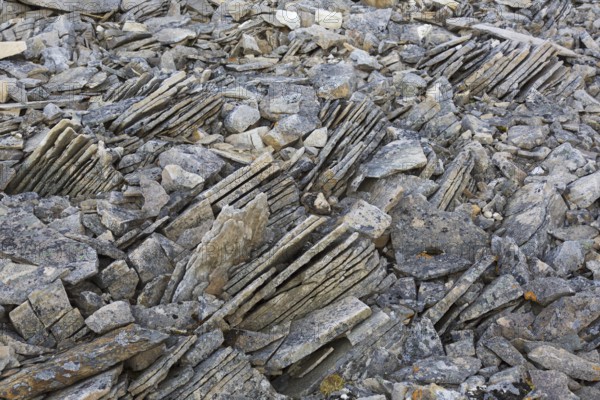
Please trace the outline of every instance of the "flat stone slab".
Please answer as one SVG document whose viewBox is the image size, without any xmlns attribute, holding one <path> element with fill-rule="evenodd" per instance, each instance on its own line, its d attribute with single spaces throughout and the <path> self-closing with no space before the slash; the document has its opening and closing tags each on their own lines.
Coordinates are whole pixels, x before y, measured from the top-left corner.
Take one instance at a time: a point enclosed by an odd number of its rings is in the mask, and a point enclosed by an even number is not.
<svg viewBox="0 0 600 400">
<path fill-rule="evenodd" d="M 33 214 L 18 210 L 12 210 L 0 205 L 0 247 L 5 255 L 30 264 L 59 269 L 65 268 L 70 272 L 62 278 L 66 283 L 75 284 L 96 274 L 98 270 L 98 257 L 94 249 L 83 243 L 65 237 L 53 229 L 47 227 Z"/>
</svg>

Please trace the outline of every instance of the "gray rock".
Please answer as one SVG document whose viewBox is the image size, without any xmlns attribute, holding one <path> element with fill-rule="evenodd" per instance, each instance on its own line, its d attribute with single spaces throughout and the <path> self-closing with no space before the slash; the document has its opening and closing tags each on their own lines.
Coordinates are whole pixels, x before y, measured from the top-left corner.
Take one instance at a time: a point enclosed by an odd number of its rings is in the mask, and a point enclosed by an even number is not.
<svg viewBox="0 0 600 400">
<path fill-rule="evenodd" d="M 129 260 L 137 272 L 141 283 L 145 284 L 160 275 L 172 273 L 174 267 L 169 258 L 156 237 L 152 236 L 145 240 L 129 254 Z"/>
<path fill-rule="evenodd" d="M 548 129 L 547 126 L 542 127 L 538 126 L 526 126 L 518 125 L 510 128 L 508 132 L 508 143 L 527 150 L 530 150 L 543 144 L 548 133 Z"/>
<path fill-rule="evenodd" d="M 528 358 L 534 362 L 547 369 L 559 371 L 574 379 L 580 379 L 586 381 L 596 381 L 600 380 L 600 364 L 588 361 L 573 354 L 563 349 L 558 349 L 552 346 L 542 345 L 528 353 Z"/>
<path fill-rule="evenodd" d="M 39 289 L 29 294 L 28 298 L 33 310 L 46 328 L 50 327 L 72 308 L 69 301 L 66 291 L 61 281 L 58 280 L 42 289 Z"/>
<path fill-rule="evenodd" d="M 552 303 L 541 311 L 537 316 L 533 324 L 533 331 L 541 340 L 554 340 L 572 334 L 576 334 L 589 325 L 600 316 L 600 297 L 594 294 L 588 293 L 579 293 L 571 297 L 562 297 Z"/>
<path fill-rule="evenodd" d="M 600 196 L 600 171 L 594 173 L 578 179 L 570 184 L 567 189 L 565 196 L 569 201 L 575 204 L 580 208 L 586 208 L 592 205 Z"/>
<path fill-rule="evenodd" d="M 69 271 L 64 268 L 45 267 L 13 262 L 7 259 L 0 259 L 0 304 L 5 305 L 17 305 L 23 303 L 32 291 L 43 288 Z"/>
<path fill-rule="evenodd" d="M 101 217 L 102 224 L 116 235 L 121 236 L 142 224 L 145 216 L 145 213 L 140 210 L 127 208 L 112 204 L 107 201 L 98 201 L 97 208 L 98 213 Z"/>
<path fill-rule="evenodd" d="M 469 377 L 476 374 L 481 367 L 481 363 L 477 358 L 469 357 L 453 358 L 442 356 L 438 357 L 432 357 L 415 362 L 412 367 L 413 372 L 409 377 L 419 382 L 443 384 L 460 384 Z"/>
<path fill-rule="evenodd" d="M 102 334 L 109 331 L 126 325 L 134 321 L 134 318 L 131 312 L 131 308 L 128 302 L 122 301 L 116 301 L 101 308 L 85 319 L 85 324 L 93 331 L 98 334 Z"/>
<path fill-rule="evenodd" d="M 178 330 L 187 330 L 195 328 L 199 321 L 207 317 L 198 301 L 184 301 L 176 303 L 163 304 L 148 308 L 141 306 L 133 306 L 131 310 L 137 324 L 152 329 L 169 332 L 173 329 Z"/>
<path fill-rule="evenodd" d="M 403 363 L 409 365 L 421 359 L 424 359 L 433 356 L 444 356 L 444 349 L 441 341 L 431 321 L 426 318 L 421 319 L 421 320 L 414 322 L 409 331 L 404 345 L 404 349 L 401 355 Z"/>
<path fill-rule="evenodd" d="M 140 352 L 155 346 L 166 340 L 168 336 L 155 331 L 143 329 L 135 325 L 130 325 L 98 338 L 88 343 L 80 345 L 60 354 L 45 362 L 32 365 L 5 379 L 0 384 L 0 396 L 8 398 L 30 397 L 67 387 L 81 380 L 104 371 Z M 57 376 L 61 376 L 61 380 L 49 378 Z"/>
<path fill-rule="evenodd" d="M 514 367 L 519 366 L 525 365 L 527 362 L 523 356 L 509 341 L 502 337 L 494 337 L 484 341 L 484 345 L 493 352 L 506 363 Z"/>
<path fill-rule="evenodd" d="M 569 390 L 569 378 L 561 372 L 557 371 L 544 371 L 532 370 L 528 372 L 531 377 L 531 382 L 535 388 L 532 395 L 539 395 L 549 400 L 557 400 L 561 399 L 570 400 L 579 400 L 581 396 L 577 396 Z"/>
<path fill-rule="evenodd" d="M 554 301 L 562 297 L 575 294 L 575 292 L 566 280 L 556 277 L 541 277 L 535 279 L 528 284 L 525 289 L 527 298 L 543 306 L 547 306 Z"/>
<path fill-rule="evenodd" d="M 265 144 L 271 146 L 278 151 L 294 143 L 318 127 L 317 123 L 313 117 L 309 117 L 298 114 L 294 114 L 285 117 L 278 121 L 277 125 L 270 131 L 262 137 Z"/>
<path fill-rule="evenodd" d="M 165 166 L 162 172 L 162 179 L 161 183 L 167 192 L 171 192 L 179 190 L 190 190 L 204 184 L 204 179 L 199 175 L 187 171 L 178 165 L 170 164 Z"/>
<path fill-rule="evenodd" d="M 181 365 L 194 367 L 207 358 L 224 342 L 224 337 L 222 331 L 217 329 L 199 336 L 196 341 L 181 358 L 180 361 Z"/>
<path fill-rule="evenodd" d="M 349 58 L 354 62 L 358 69 L 366 71 L 378 70 L 382 68 L 382 66 L 375 57 L 369 55 L 365 50 L 356 49 L 351 52 Z"/>
<path fill-rule="evenodd" d="M 229 132 L 234 133 L 240 133 L 246 131 L 250 127 L 256 123 L 260 118 L 260 113 L 256 108 L 245 105 L 239 105 L 232 110 L 225 118 L 224 125 Z"/>
<path fill-rule="evenodd" d="M 78 308 L 73 308 L 63 316 L 50 328 L 52 334 L 59 344 L 63 341 L 68 339 L 84 328 L 85 325 L 84 320 Z"/>
<path fill-rule="evenodd" d="M 206 181 L 211 179 L 221 171 L 225 164 L 221 158 L 202 146 L 196 145 L 181 145 L 168 150 L 160 154 L 159 159 L 159 165 L 164 168 L 168 165 L 172 164 L 177 165 L 186 171 L 200 176 Z"/>
<path fill-rule="evenodd" d="M 169 203 L 170 197 L 159 183 L 143 176 L 140 179 L 141 192 L 144 198 L 144 204 L 141 210 L 151 217 L 158 216 L 162 207 Z"/>
<path fill-rule="evenodd" d="M 575 271 L 583 266 L 585 254 L 582 244 L 577 241 L 572 241 L 568 240 L 557 247 L 555 249 L 546 261 L 555 268 L 559 276 L 566 276 Z"/>
<path fill-rule="evenodd" d="M 137 285 L 139 281 L 139 278 L 135 270 L 131 269 L 123 259 L 112 263 L 101 271 L 96 278 L 96 281 L 100 287 L 100 288 L 108 290 L 114 300 L 119 300 L 130 299 L 134 296 Z"/>
<path fill-rule="evenodd" d="M 297 361 L 310 354 L 326 343 L 333 339 L 370 315 L 371 309 L 355 297 L 347 297 L 337 302 L 312 313 L 301 319 L 292 322 L 289 335 L 285 338 L 266 365 L 272 368 L 283 368 Z"/>
<path fill-rule="evenodd" d="M 440 211 L 432 207 L 422 196 L 413 195 L 407 197 L 390 213 L 392 217 L 391 236 L 394 249 L 407 256 L 415 256 L 422 253 L 434 255 L 444 253 L 472 261 L 475 257 L 478 250 L 487 246 L 488 234 L 473 224 L 469 217 L 460 213 Z"/>
<path fill-rule="evenodd" d="M 419 254 L 411 257 L 402 255 L 401 250 L 396 252 L 396 269 L 401 272 L 422 280 L 426 280 L 438 278 L 466 270 L 472 264 L 469 260 L 456 256 L 445 254 Z"/>
<path fill-rule="evenodd" d="M 70 12 L 77 12 L 75 11 L 91 13 L 105 13 L 118 10 L 120 4 L 120 0 L 86 0 L 85 2 L 75 3 L 71 3 L 52 0 L 24 0 L 23 3 L 39 7 L 48 8 Z"/>
<path fill-rule="evenodd" d="M 566 207 L 563 199 L 549 183 L 532 183 L 524 186 L 515 193 L 510 200 L 504 210 L 504 219 L 501 226 L 505 229 L 505 236 L 511 236 L 525 254 L 541 257 L 549 243 L 550 238 L 547 231 L 563 225 Z"/>
<path fill-rule="evenodd" d="M 352 227 L 355 230 L 375 239 L 379 238 L 389 227 L 392 221 L 392 218 L 378 208 L 362 200 L 358 200 L 353 204 L 345 215 L 341 219 L 341 221 L 346 223 Z"/>
<path fill-rule="evenodd" d="M 419 142 L 415 140 L 410 140 L 402 139 L 390 143 L 380 149 L 364 167 L 364 173 L 366 177 L 379 178 L 388 176 L 396 173 L 424 167 L 427 163 L 427 159 Z"/>
<path fill-rule="evenodd" d="M 12 210 L 0 204 L 0 246 L 4 257 L 14 257 L 15 261 L 52 268 L 46 271 L 51 275 L 54 271 L 68 269 L 69 273 L 62 278 L 68 283 L 75 284 L 96 274 L 98 267 L 98 256 L 92 248 L 82 243 L 69 239 L 52 229 L 47 227 L 31 213 L 16 210 Z"/>
<path fill-rule="evenodd" d="M 109 393 L 111 389 L 116 383 L 120 373 L 122 372 L 122 366 L 118 366 L 96 376 L 84 380 L 72 386 L 55 392 L 46 397 L 48 400 L 75 400 L 97 398 L 101 398 Z"/>
<path fill-rule="evenodd" d="M 341 46 L 347 39 L 346 37 L 337 33 L 331 31 L 319 25 L 314 24 L 307 28 L 302 28 L 296 29 L 290 34 L 290 38 L 293 39 L 307 38 L 312 40 L 320 47 L 324 50 L 327 50 L 335 46 Z"/>
<path fill-rule="evenodd" d="M 25 339 L 29 339 L 44 331 L 44 326 L 34 312 L 29 302 L 27 301 L 15 308 L 9 313 L 10 320 L 17 332 Z"/>
<path fill-rule="evenodd" d="M 16 368 L 20 366 L 20 364 L 17 358 L 14 348 L 9 346 L 0 346 L 0 371 L 7 369 Z"/>
<path fill-rule="evenodd" d="M 336 99 L 350 98 L 351 95 L 357 84 L 357 77 L 353 66 L 348 63 L 343 62 L 333 65 L 322 64 L 314 67 L 308 72 L 316 89 L 317 96 L 322 98 L 331 100 Z M 324 29 L 328 35 L 332 33 Z"/>
<path fill-rule="evenodd" d="M 471 306 L 461 313 L 460 320 L 465 321 L 477 318 L 484 315 L 489 312 L 506 305 L 512 301 L 521 297 L 523 293 L 520 285 L 512 275 L 502 275 L 493 281 L 484 291 Z"/>
<path fill-rule="evenodd" d="M 477 262 L 458 279 L 450 291 L 442 299 L 426 312 L 425 316 L 429 318 L 433 323 L 437 323 L 457 300 L 467 292 L 473 284 L 485 271 L 493 262 L 493 258 L 490 256 L 486 256 L 477 261 Z"/>
</svg>

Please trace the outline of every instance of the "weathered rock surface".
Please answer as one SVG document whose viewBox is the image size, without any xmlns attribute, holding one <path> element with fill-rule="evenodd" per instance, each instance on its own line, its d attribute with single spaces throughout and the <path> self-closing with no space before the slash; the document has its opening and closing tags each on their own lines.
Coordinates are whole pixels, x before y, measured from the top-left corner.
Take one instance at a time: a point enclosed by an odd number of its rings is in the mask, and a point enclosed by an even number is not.
<svg viewBox="0 0 600 400">
<path fill-rule="evenodd" d="M 241 0 L 90 0 L 79 2 L 40 0 L 0 0 L 0 261 L 0 398 L 19 399 L 308 399 L 598 399 L 600 327 L 600 227 L 598 154 L 600 150 L 600 7 L 590 0 L 509 0 L 481 1 L 311 0 L 256 2 Z"/>
</svg>

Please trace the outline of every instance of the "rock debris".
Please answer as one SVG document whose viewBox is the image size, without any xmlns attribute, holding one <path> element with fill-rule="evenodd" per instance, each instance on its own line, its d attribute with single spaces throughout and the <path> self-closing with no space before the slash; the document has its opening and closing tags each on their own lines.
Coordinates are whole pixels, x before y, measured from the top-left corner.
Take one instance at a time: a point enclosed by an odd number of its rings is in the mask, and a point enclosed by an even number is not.
<svg viewBox="0 0 600 400">
<path fill-rule="evenodd" d="M 0 0 L 0 399 L 70 400 L 301 399 L 425 400 L 600 399 L 600 171 L 597 164 L 600 145 L 600 7 L 587 0 L 263 0 Z"/>
</svg>

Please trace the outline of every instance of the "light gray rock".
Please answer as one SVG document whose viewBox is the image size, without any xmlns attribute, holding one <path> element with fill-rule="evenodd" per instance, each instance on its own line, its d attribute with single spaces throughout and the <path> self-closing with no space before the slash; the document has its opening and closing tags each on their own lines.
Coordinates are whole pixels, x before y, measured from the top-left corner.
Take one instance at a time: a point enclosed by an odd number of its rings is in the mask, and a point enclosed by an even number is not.
<svg viewBox="0 0 600 400">
<path fill-rule="evenodd" d="M 510 128 L 508 132 L 508 143 L 527 150 L 530 150 L 543 144 L 548 133 L 548 129 L 547 126 L 542 127 L 538 126 L 528 126 L 518 125 Z"/>
<path fill-rule="evenodd" d="M 354 229 L 374 239 L 379 238 L 390 226 L 392 219 L 389 215 L 385 213 L 378 208 L 362 200 L 357 200 L 350 208 L 341 220 L 349 225 Z"/>
<path fill-rule="evenodd" d="M 134 296 L 137 285 L 139 281 L 139 278 L 135 270 L 131 269 L 123 259 L 112 263 L 101 271 L 95 279 L 100 288 L 108 290 L 114 300 L 119 300 L 130 299 Z"/>
<path fill-rule="evenodd" d="M 199 175 L 187 171 L 178 165 L 170 164 L 165 166 L 162 172 L 162 179 L 161 183 L 167 192 L 171 192 L 179 190 L 190 190 L 204 184 L 204 179 Z"/>
<path fill-rule="evenodd" d="M 584 263 L 585 252 L 581 242 L 568 240 L 555 248 L 555 249 L 546 261 L 555 269 L 560 276 L 566 276 L 582 267 Z"/>
<path fill-rule="evenodd" d="M 460 384 L 469 377 L 476 374 L 481 367 L 481 362 L 476 358 L 470 357 L 452 358 L 443 356 L 432 357 L 415 362 L 412 367 L 413 372 L 410 376 L 410 378 L 422 383 L 453 384 Z"/>
<path fill-rule="evenodd" d="M 116 301 L 101 308 L 85 319 L 85 324 L 93 331 L 98 334 L 102 334 L 109 331 L 126 325 L 134 321 L 134 318 L 131 312 L 131 308 L 129 303 L 125 301 Z"/>
<path fill-rule="evenodd" d="M 39 7 L 48 8 L 70 12 L 75 12 L 75 11 L 91 13 L 104 13 L 118 10 L 120 4 L 120 0 L 87 0 L 82 2 L 74 3 L 51 0 L 24 0 L 23 3 Z"/>
<path fill-rule="evenodd" d="M 116 383 L 120 373 L 122 372 L 122 366 L 118 366 L 96 376 L 84 380 L 76 384 L 65 389 L 60 390 L 51 394 L 46 398 L 50 400 L 79 400 L 84 399 L 101 398 L 109 393 L 111 389 Z"/>
<path fill-rule="evenodd" d="M 156 346 L 166 340 L 168 336 L 158 332 L 141 328 L 135 325 L 129 325 L 84 344 L 77 346 L 57 355 L 48 361 L 31 365 L 6 379 L 0 382 L 0 396 L 7 398 L 29 397 L 65 388 L 79 381 L 104 371 L 140 352 Z M 60 380 L 47 377 L 61 376 Z"/>
<path fill-rule="evenodd" d="M 336 99 L 346 99 L 350 97 L 357 84 L 357 77 L 353 66 L 348 63 L 343 62 L 333 65 L 321 64 L 314 67 L 309 71 L 309 75 L 317 92 L 317 96 L 322 98 L 331 100 Z M 319 27 L 329 35 L 333 33 L 323 28 Z M 318 27 L 318 25 L 313 25 L 313 27 Z"/>
<path fill-rule="evenodd" d="M 153 217 L 158 215 L 163 206 L 167 204 L 170 198 L 163 187 L 159 183 L 144 176 L 140 178 L 141 191 L 144 198 L 144 203 L 142 209 L 148 216 Z"/>
<path fill-rule="evenodd" d="M 292 364 L 313 352 L 323 345 L 366 318 L 371 314 L 371 309 L 365 304 L 353 297 L 347 297 L 339 301 L 312 313 L 301 319 L 294 321 L 290 327 L 290 332 L 274 354 L 268 361 L 267 366 L 274 368 L 282 368 Z"/>
<path fill-rule="evenodd" d="M 502 275 L 494 280 L 484 291 L 471 306 L 461 313 L 460 320 L 465 321 L 477 318 L 484 315 L 489 312 L 506 305 L 512 301 L 520 298 L 523 294 L 522 288 L 512 275 Z"/>
<path fill-rule="evenodd" d="M 400 172 L 407 171 L 424 167 L 427 163 L 427 159 L 419 142 L 415 140 L 411 140 L 401 139 L 390 143 L 380 149 L 364 167 L 364 173 L 366 177 L 379 178 L 385 177 Z"/>
<path fill-rule="evenodd" d="M 533 324 L 533 332 L 542 340 L 553 340 L 577 333 L 588 326 L 600 316 L 600 297 L 594 294 L 583 292 L 570 297 L 562 297 L 552 303 L 541 311 L 537 316 Z"/>
<path fill-rule="evenodd" d="M 89 246 L 67 238 L 56 231 L 47 227 L 37 218 L 32 214 L 24 211 L 12 210 L 0 204 L 0 240 L 1 252 L 7 257 L 13 257 L 21 263 L 43 266 L 50 269 L 45 272 L 51 274 L 59 270 L 66 269 L 70 272 L 62 278 L 68 283 L 77 283 L 96 274 L 98 269 L 98 257 L 95 251 Z"/>
<path fill-rule="evenodd" d="M 224 121 L 224 125 L 229 132 L 234 133 L 238 133 L 245 132 L 250 127 L 256 123 L 260 118 L 260 113 L 256 108 L 243 104 L 236 107 L 226 116 Z"/>
<path fill-rule="evenodd" d="M 174 268 L 168 256 L 158 240 L 155 236 L 150 236 L 137 247 L 129 253 L 129 260 L 137 272 L 141 283 L 145 284 L 160 275 L 164 274 L 168 274 L 172 272 Z"/>
<path fill-rule="evenodd" d="M 579 400 L 580 398 L 569 390 L 569 378 L 564 373 L 553 370 L 548 371 L 530 370 L 529 373 L 530 374 L 532 383 L 535 388 L 533 395 L 538 394 L 549 400 Z"/>
<path fill-rule="evenodd" d="M 13 262 L 7 259 L 0 259 L 0 304 L 5 305 L 17 305 L 23 303 L 32 291 L 43 288 L 69 271 L 64 268 L 45 267 Z"/>
<path fill-rule="evenodd" d="M 401 356 L 403 363 L 409 365 L 419 360 L 434 356 L 444 356 L 444 349 L 441 340 L 436 331 L 431 321 L 426 318 L 422 319 L 414 322 L 410 328 L 408 335 L 404 344 L 404 349 L 401 354 Z"/>
<path fill-rule="evenodd" d="M 572 378 L 587 381 L 596 381 L 600 380 L 600 364 L 588 361 L 573 354 L 563 349 L 559 349 L 552 346 L 543 345 L 536 348 L 528 353 L 528 358 L 546 369 L 560 371 Z"/>
<path fill-rule="evenodd" d="M 575 294 L 575 290 L 569 285 L 568 281 L 557 277 L 541 277 L 533 280 L 525 287 L 526 297 L 539 304 L 545 306 L 562 297 Z"/>
<path fill-rule="evenodd" d="M 600 171 L 583 177 L 571 183 L 567 188 L 565 196 L 569 201 L 574 203 L 580 208 L 586 208 L 592 205 L 600 196 Z"/>
<path fill-rule="evenodd" d="M 204 147 L 199 145 L 181 145 L 168 150 L 160 154 L 159 159 L 159 165 L 163 168 L 171 164 L 177 165 L 186 171 L 198 175 L 206 181 L 211 179 L 221 171 L 225 164 L 223 160 L 212 152 Z"/>
</svg>

